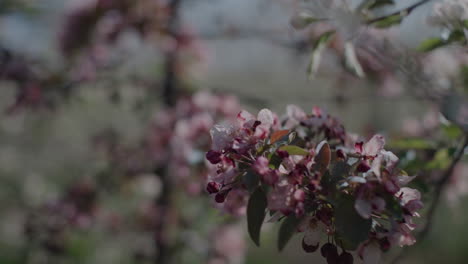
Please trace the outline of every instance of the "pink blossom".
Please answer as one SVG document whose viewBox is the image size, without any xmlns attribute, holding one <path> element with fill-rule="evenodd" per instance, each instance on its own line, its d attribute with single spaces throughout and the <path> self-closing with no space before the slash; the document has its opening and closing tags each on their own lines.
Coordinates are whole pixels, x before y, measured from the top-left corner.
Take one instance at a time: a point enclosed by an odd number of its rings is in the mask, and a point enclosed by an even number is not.
<svg viewBox="0 0 468 264">
<path fill-rule="evenodd" d="M 256 172 L 261 175 L 265 175 L 270 171 L 269 164 L 269 160 L 263 156 L 259 156 L 255 161 L 252 166 L 255 171 Z"/>
</svg>

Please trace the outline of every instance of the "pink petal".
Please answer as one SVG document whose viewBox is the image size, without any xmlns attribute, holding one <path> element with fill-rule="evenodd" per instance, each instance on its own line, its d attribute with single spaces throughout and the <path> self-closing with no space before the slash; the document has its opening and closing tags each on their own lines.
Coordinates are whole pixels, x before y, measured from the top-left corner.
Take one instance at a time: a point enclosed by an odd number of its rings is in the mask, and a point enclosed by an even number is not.
<svg viewBox="0 0 468 264">
<path fill-rule="evenodd" d="M 261 156 L 259 157 L 258 157 L 252 166 L 255 171 L 256 172 L 261 175 L 266 175 L 270 170 L 269 166 L 268 168 L 269 161 L 266 157 L 262 156 Z"/>
<path fill-rule="evenodd" d="M 374 135 L 369 141 L 364 144 L 363 149 L 363 154 L 367 156 L 373 156 L 373 157 L 380 153 L 381 149 L 382 151 L 385 144 L 385 140 L 383 136 L 378 134 L 376 135 Z"/>
<path fill-rule="evenodd" d="M 211 136 L 212 140 L 212 149 L 216 151 L 221 151 L 229 147 L 233 139 L 234 129 L 234 127 L 229 125 L 215 125 L 210 131 Z"/>
<path fill-rule="evenodd" d="M 409 201 L 414 200 L 419 200 L 421 199 L 421 195 L 419 191 L 418 190 L 406 187 L 404 187 L 400 189 L 400 190 L 396 195 L 397 197 L 401 197 L 401 201 L 403 205 L 407 204 Z"/>
<path fill-rule="evenodd" d="M 245 110 L 243 110 L 237 114 L 237 119 L 241 127 L 246 123 L 249 121 L 257 119 L 252 114 Z"/>
<path fill-rule="evenodd" d="M 295 105 L 288 105 L 286 109 L 287 115 L 290 118 L 299 121 L 306 118 L 306 114 L 305 113 L 302 109 Z"/>
</svg>

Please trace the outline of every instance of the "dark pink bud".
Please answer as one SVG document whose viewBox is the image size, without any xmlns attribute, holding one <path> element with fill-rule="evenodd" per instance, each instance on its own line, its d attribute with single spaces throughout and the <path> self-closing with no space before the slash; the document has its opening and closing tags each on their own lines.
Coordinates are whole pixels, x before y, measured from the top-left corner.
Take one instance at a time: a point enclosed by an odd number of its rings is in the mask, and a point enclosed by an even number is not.
<svg viewBox="0 0 468 264">
<path fill-rule="evenodd" d="M 361 161 L 358 165 L 356 169 L 357 172 L 364 172 L 362 173 L 369 171 L 371 167 L 370 166 L 366 161 Z"/>
<path fill-rule="evenodd" d="M 362 153 L 363 151 L 363 146 L 364 142 L 356 142 L 354 148 L 355 146 L 355 151 L 358 153 Z"/>
<path fill-rule="evenodd" d="M 337 158 L 342 159 L 346 159 L 346 155 L 344 151 L 342 149 L 338 149 L 336 152 Z"/>
<path fill-rule="evenodd" d="M 321 117 L 323 113 L 322 112 L 321 108 L 320 108 L 316 106 L 314 106 L 312 110 L 313 115 L 317 117 Z"/>
<path fill-rule="evenodd" d="M 346 252 L 343 251 L 340 255 L 338 259 L 338 263 L 341 264 L 353 264 L 353 257 L 350 253 Z"/>
<path fill-rule="evenodd" d="M 206 153 L 206 159 L 211 162 L 209 163 L 215 164 L 219 164 L 217 163 L 221 162 L 221 153 L 216 151 L 211 150 Z"/>
<path fill-rule="evenodd" d="M 211 194 L 216 193 L 218 193 L 220 188 L 220 184 L 215 182 L 209 182 L 206 187 L 207 192 Z"/>
<path fill-rule="evenodd" d="M 305 199 L 305 193 L 302 189 L 298 189 L 294 192 L 293 196 L 296 201 L 303 202 Z"/>
<path fill-rule="evenodd" d="M 261 121 L 256 120 L 253 124 L 252 129 L 254 131 L 255 131 L 257 127 L 261 124 Z"/>
<path fill-rule="evenodd" d="M 312 253 L 316 251 L 319 247 L 319 243 L 318 243 L 315 245 L 309 245 L 305 243 L 305 239 L 303 237 L 302 243 L 302 247 L 304 251 L 308 253 Z"/>
<path fill-rule="evenodd" d="M 279 148 L 276 152 L 278 156 L 282 159 L 287 158 L 289 157 L 289 153 L 287 151 L 279 150 Z"/>
<path fill-rule="evenodd" d="M 218 203 L 223 203 L 225 201 L 227 194 L 227 192 L 218 192 L 215 197 L 215 201 Z"/>
<path fill-rule="evenodd" d="M 332 254 L 333 255 L 338 255 L 336 246 L 331 243 L 325 243 L 321 248 L 321 255 L 325 258 L 327 258 L 327 256 Z"/>
<path fill-rule="evenodd" d="M 379 244 L 382 251 L 385 252 L 389 250 L 391 246 L 390 242 L 389 242 L 388 238 L 383 238 L 379 240 Z"/>
<path fill-rule="evenodd" d="M 326 259 L 328 264 L 339 264 L 339 257 L 337 253 L 331 253 L 327 255 Z"/>
</svg>

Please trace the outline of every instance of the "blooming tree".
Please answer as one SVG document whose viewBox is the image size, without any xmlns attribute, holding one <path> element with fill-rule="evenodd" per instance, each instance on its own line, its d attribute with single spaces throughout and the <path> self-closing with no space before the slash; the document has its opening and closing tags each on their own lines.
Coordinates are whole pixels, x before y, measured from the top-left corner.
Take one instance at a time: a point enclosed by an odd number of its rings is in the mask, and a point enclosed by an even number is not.
<svg viewBox="0 0 468 264">
<path fill-rule="evenodd" d="M 243 263 L 246 246 L 242 233 L 241 219 L 245 216 L 250 239 L 259 247 L 262 227 L 268 223 L 279 223 L 277 246 L 281 252 L 295 234 L 302 237 L 302 250 L 308 253 L 318 252 L 329 263 L 353 263 L 357 257 L 368 263 L 378 263 L 383 253 L 393 248 L 407 247 L 424 238 L 431 229 L 435 210 L 444 194 L 453 205 L 467 192 L 466 150 L 468 143 L 467 57 L 468 3 L 464 0 L 444 0 L 435 4 L 426 22 L 438 30 L 436 36 L 423 41 L 417 49 L 410 49 L 397 40 L 398 26 L 417 9 L 432 1 L 422 0 L 400 7 L 392 0 L 310 0 L 301 2 L 290 22 L 311 52 L 307 71 L 310 79 L 326 76 L 325 61 L 332 52 L 337 70 L 332 73 L 340 89 L 350 81 L 374 84 L 382 96 L 395 97 L 405 94 L 427 101 L 432 106 L 422 120 L 404 120 L 400 135 L 374 134 L 364 137 L 349 133 L 338 119 L 316 106 L 307 111 L 290 104 L 282 116 L 264 108 L 254 115 L 246 111 L 235 96 L 204 91 L 193 91 L 187 76 L 197 63 L 203 60 L 205 51 L 190 28 L 182 24 L 179 13 L 182 0 L 160 1 L 91 0 L 81 2 L 66 13 L 57 36 L 59 53 L 65 65 L 55 68 L 15 51 L 0 47 L 0 80 L 14 84 L 17 92 L 5 114 L 12 116 L 24 110 L 59 111 L 62 102 L 76 94 L 81 86 L 115 78 L 121 73 L 115 67 L 124 59 L 119 49 L 119 38 L 130 32 L 140 41 L 149 45 L 162 57 L 156 77 L 136 77 L 128 82 L 144 94 L 135 106 L 136 114 L 146 126 L 136 142 L 128 143 L 113 129 L 101 131 L 89 139 L 92 151 L 104 157 L 104 168 L 90 177 L 86 175 L 66 184 L 55 198 L 34 206 L 24 206 L 24 236 L 26 241 L 20 263 L 34 263 L 34 251 L 41 251 L 47 260 L 80 259 L 74 248 L 84 248 L 77 237 L 93 230 L 103 234 L 105 243 L 110 243 L 118 232 L 141 238 L 145 241 L 125 248 L 136 262 L 171 263 L 185 262 L 184 252 L 195 251 L 201 263 L 220 264 Z M 0 4 L 0 15 L 28 6 L 28 1 L 6 1 Z M 111 88 L 109 99 L 118 105 L 120 94 Z M 127 210 L 115 210 L 115 202 L 130 204 Z M 92 248 L 94 237 L 82 243 Z M 215 208 L 214 213 L 206 209 L 211 206 Z"/>
</svg>

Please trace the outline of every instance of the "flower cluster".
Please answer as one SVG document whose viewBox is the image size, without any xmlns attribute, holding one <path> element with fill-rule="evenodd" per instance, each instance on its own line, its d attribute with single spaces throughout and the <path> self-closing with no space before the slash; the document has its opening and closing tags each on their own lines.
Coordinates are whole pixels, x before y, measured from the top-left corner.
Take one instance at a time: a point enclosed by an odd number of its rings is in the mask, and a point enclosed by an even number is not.
<svg viewBox="0 0 468 264">
<path fill-rule="evenodd" d="M 60 255 L 65 252 L 67 233 L 71 228 L 82 229 L 87 229 L 94 223 L 97 209 L 97 193 L 96 188 L 92 183 L 85 181 L 75 183 L 69 188 L 62 197 L 46 204 L 31 213 L 30 217 L 28 217 L 24 228 L 25 234 L 30 241 L 37 241 L 49 253 L 55 255 Z"/>
<path fill-rule="evenodd" d="M 237 115 L 237 124 L 215 125 L 211 131 L 213 148 L 205 154 L 208 161 L 216 165 L 216 169 L 210 177 L 206 189 L 223 208 L 227 212 L 241 215 L 246 209 L 250 235 L 258 245 L 260 228 L 265 216 L 265 211 L 269 211 L 273 222 L 284 218 L 280 230 L 278 246 L 281 250 L 294 232 L 304 232 L 303 247 L 306 252 L 313 252 L 317 250 L 323 233 L 328 237 L 328 242 L 321 247 L 322 254 L 329 263 L 352 263 L 353 257 L 346 250 L 357 250 L 366 263 L 376 263 L 371 260 L 379 252 L 388 250 L 393 245 L 411 245 L 416 241 L 410 232 L 415 228 L 412 219 L 422 207 L 420 193 L 416 190 L 404 186 L 414 178 L 397 168 L 398 158 L 391 152 L 384 150 L 385 140 L 382 135 L 376 135 L 366 142 L 360 141 L 354 142 L 338 121 L 318 108 L 313 109 L 312 114 L 308 115 L 296 106 L 289 106 L 285 117 L 281 119 L 269 110 L 263 109 L 255 116 L 243 110 Z M 338 254 L 337 247 L 342 248 L 342 254 Z"/>
<path fill-rule="evenodd" d="M 153 123 L 147 138 L 150 154 L 155 162 L 161 167 L 167 166 L 171 177 L 186 183 L 188 193 L 199 194 L 202 187 L 200 185 L 206 177 L 207 173 L 207 168 L 204 158 L 204 153 L 210 146 L 210 139 L 209 132 L 212 126 L 217 122 L 225 120 L 233 120 L 240 109 L 239 103 L 235 97 L 224 95 L 217 95 L 206 92 L 199 92 L 199 93 L 179 99 L 175 107 L 159 111 Z"/>
<path fill-rule="evenodd" d="M 429 17 L 428 22 L 431 24 L 444 27 L 452 28 L 456 27 L 463 26 L 464 21 L 468 19 L 468 1 L 464 0 L 444 0 L 444 1 L 434 4 L 433 15 Z"/>
</svg>

